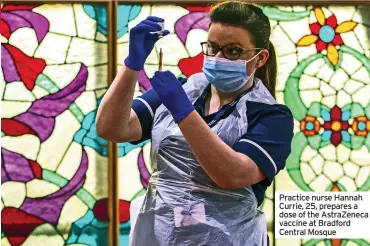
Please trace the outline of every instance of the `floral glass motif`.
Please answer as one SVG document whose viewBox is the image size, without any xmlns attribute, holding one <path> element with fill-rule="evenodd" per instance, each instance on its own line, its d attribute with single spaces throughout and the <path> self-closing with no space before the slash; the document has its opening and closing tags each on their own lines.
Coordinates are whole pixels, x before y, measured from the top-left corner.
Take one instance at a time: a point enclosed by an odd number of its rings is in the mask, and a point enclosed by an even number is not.
<svg viewBox="0 0 370 246">
<path fill-rule="evenodd" d="M 317 53 L 326 50 L 327 57 L 332 65 L 336 66 L 339 61 L 339 54 L 336 46 L 340 47 L 340 46 L 344 44 L 340 33 L 346 33 L 354 30 L 357 25 L 357 23 L 353 21 L 346 21 L 338 25 L 336 15 L 330 15 L 327 19 L 322 9 L 318 7 L 313 8 L 317 22 L 310 24 L 310 29 L 312 34 L 307 35 L 303 37 L 298 41 L 297 46 L 308 46 L 314 43 L 316 44 Z"/>
<path fill-rule="evenodd" d="M 1 126 L 2 144 L 1 153 L 2 209 L 2 245 L 67 245 L 77 243 L 84 243 L 88 245 L 107 245 L 107 166 L 107 142 L 96 136 L 94 117 L 99 100 L 107 88 L 107 38 L 97 31 L 96 21 L 90 18 L 85 12 L 81 4 L 41 5 L 19 5 L 5 4 L 0 7 L 2 12 L 1 29 L 2 55 L 1 84 L 2 122 Z"/>
<path fill-rule="evenodd" d="M 2 224 L 2 245 L 107 245 L 107 142 L 96 135 L 95 120 L 96 110 L 107 87 L 107 9 L 101 4 L 69 4 L 19 5 L 3 4 L 1 21 L 2 63 L 0 86 L 2 109 Z M 272 31 L 272 41 L 276 48 L 279 70 L 276 101 L 287 105 L 292 111 L 296 126 L 292 152 L 285 169 L 279 173 L 272 187 L 267 190 L 265 200 L 260 209 L 266 213 L 270 238 L 273 239 L 273 190 L 332 191 L 369 191 L 370 187 L 370 133 L 370 60 L 370 20 L 366 14 L 370 8 L 361 6 L 260 6 L 271 21 Z M 118 62 L 121 66 L 128 50 L 129 29 L 151 14 L 165 18 L 165 27 L 172 32 L 161 41 L 164 53 L 163 68 L 172 71 L 176 76 L 188 77 L 202 70 L 203 56 L 199 43 L 207 39 L 209 6 L 161 5 L 128 5 L 120 4 L 118 8 Z M 122 143 L 118 145 L 120 173 L 120 245 L 128 245 L 128 235 L 130 228 L 129 207 L 132 200 L 145 193 L 150 177 L 150 140 L 136 145 Z M 272 240 L 273 245 L 283 246 L 338 245 L 370 245 L 370 241 L 363 239 L 313 239 L 309 240 Z M 158 46 L 156 46 L 139 75 L 136 96 L 151 88 L 149 79 L 158 68 Z"/>
</svg>

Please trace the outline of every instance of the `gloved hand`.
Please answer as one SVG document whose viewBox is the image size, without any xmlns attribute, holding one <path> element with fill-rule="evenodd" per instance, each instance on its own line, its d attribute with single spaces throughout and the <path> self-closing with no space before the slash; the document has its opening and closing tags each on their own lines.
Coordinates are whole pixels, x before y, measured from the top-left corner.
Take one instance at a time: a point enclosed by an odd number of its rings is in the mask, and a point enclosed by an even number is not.
<svg viewBox="0 0 370 246">
<path fill-rule="evenodd" d="M 158 17 L 153 16 L 149 16 L 144 20 L 130 30 L 129 47 L 129 53 L 128 57 L 124 61 L 126 66 L 134 70 L 138 71 L 142 69 L 147 58 L 151 52 L 153 48 L 155 43 L 159 40 L 159 34 L 150 34 L 150 32 L 156 32 L 162 29 L 158 22 L 164 22 L 164 20 Z M 164 29 L 162 36 L 168 35 L 169 31 Z"/>
<path fill-rule="evenodd" d="M 170 111 L 176 123 L 178 123 L 189 115 L 194 109 L 194 107 L 188 98 L 184 90 L 180 81 L 176 78 L 174 74 L 168 71 L 160 72 L 159 71 L 155 73 L 154 77 L 150 80 L 153 88 L 157 93 L 162 102 L 166 108 Z"/>
</svg>

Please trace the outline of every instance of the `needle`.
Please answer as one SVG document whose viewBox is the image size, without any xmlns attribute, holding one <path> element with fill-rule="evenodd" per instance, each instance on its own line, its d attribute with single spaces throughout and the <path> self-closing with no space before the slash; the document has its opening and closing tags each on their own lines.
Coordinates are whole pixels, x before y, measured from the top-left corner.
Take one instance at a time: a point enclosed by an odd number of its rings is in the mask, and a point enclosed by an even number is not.
<svg viewBox="0 0 370 246">
<path fill-rule="evenodd" d="M 162 47 L 160 47 L 159 58 L 159 66 L 158 70 L 161 71 L 162 71 L 162 64 L 163 56 Z"/>
</svg>

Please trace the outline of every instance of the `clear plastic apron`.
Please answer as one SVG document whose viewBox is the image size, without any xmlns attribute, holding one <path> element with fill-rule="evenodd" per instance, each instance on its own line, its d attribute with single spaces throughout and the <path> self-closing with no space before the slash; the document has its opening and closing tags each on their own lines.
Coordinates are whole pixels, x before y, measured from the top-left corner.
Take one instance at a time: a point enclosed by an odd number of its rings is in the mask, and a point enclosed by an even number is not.
<svg viewBox="0 0 370 246">
<path fill-rule="evenodd" d="M 257 201 L 251 187 L 233 190 L 222 189 L 214 183 L 200 166 L 183 136 L 178 126 L 174 121 L 169 111 L 162 104 L 156 111 L 154 118 L 152 132 L 152 149 L 151 160 L 153 172 L 146 195 L 142 202 L 136 202 L 136 206 L 142 206 L 137 214 L 132 213 L 133 227 L 130 236 L 130 245 L 135 246 L 179 245 L 210 246 L 218 245 L 223 246 L 263 246 L 267 245 L 267 226 L 264 214 L 257 210 Z M 246 100 L 272 104 L 276 103 L 261 81 L 256 79 L 254 88 L 238 101 L 234 110 L 229 116 L 217 122 L 211 129 L 227 144 L 231 146 L 235 143 L 246 133 L 248 126 Z M 192 104 L 198 99 L 208 84 L 203 74 L 197 74 L 190 77 L 184 88 Z"/>
</svg>

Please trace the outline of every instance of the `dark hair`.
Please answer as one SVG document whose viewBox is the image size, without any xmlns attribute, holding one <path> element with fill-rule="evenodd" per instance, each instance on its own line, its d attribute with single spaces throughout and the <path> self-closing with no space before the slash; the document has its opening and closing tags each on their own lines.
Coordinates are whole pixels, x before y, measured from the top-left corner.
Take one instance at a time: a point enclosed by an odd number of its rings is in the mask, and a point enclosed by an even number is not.
<svg viewBox="0 0 370 246">
<path fill-rule="evenodd" d="M 275 91 L 277 76 L 277 66 L 275 49 L 270 41 L 270 37 L 271 29 L 269 19 L 260 8 L 248 3 L 239 1 L 226 1 L 217 4 L 211 8 L 210 15 L 211 23 L 218 23 L 243 28 L 252 34 L 252 41 L 257 48 L 263 48 L 269 50 L 269 57 L 265 64 L 256 71 L 256 77 L 262 80 L 266 87 L 275 98 Z"/>
</svg>

